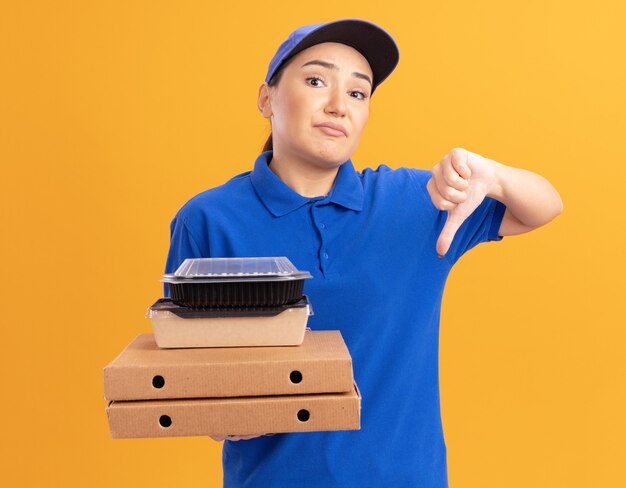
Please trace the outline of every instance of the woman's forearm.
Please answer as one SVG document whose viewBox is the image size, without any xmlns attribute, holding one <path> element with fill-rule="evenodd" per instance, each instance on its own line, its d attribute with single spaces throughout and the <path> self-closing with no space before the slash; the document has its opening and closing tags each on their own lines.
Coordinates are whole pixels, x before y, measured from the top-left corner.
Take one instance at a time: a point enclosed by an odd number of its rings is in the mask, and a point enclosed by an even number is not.
<svg viewBox="0 0 626 488">
<path fill-rule="evenodd" d="M 563 211 L 563 203 L 559 194 L 549 181 L 540 175 L 524 169 L 508 166 L 492 160 L 495 164 L 497 177 L 495 182 L 487 195 L 505 204 L 510 213 L 523 224 L 531 228 L 537 228 L 551 221 Z"/>
</svg>

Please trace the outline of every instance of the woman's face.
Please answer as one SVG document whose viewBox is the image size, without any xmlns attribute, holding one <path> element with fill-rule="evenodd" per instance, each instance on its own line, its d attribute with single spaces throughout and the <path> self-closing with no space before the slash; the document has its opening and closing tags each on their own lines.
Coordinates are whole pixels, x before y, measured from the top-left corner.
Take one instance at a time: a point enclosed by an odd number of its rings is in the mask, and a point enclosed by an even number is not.
<svg viewBox="0 0 626 488">
<path fill-rule="evenodd" d="M 264 84 L 260 87 L 259 106 L 264 116 L 270 118 L 271 122 L 274 153 L 283 158 L 295 157 L 323 168 L 335 167 L 350 158 L 356 149 L 367 120 L 373 75 L 368 62 L 358 51 L 344 44 L 332 42 L 327 42 L 312 46 L 297 54 L 285 69 L 277 85 L 270 87 Z M 327 122 L 341 127 L 343 131 L 319 127 Z"/>
</svg>

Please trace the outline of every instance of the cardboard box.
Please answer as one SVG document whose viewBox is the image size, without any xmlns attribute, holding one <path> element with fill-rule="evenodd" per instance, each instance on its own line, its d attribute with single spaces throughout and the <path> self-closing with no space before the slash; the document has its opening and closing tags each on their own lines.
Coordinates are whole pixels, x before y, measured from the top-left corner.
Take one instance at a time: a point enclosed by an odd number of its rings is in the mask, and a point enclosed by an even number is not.
<svg viewBox="0 0 626 488">
<path fill-rule="evenodd" d="M 300 345 L 303 340 L 310 310 L 308 301 L 305 296 L 297 305 L 287 307 L 279 313 L 268 315 L 257 312 L 247 312 L 259 316 L 243 316 L 243 311 L 235 311 L 234 316 L 212 316 L 215 312 L 200 311 L 195 313 L 198 317 L 188 318 L 190 309 L 179 307 L 166 299 L 162 299 L 152 306 L 148 312 L 157 345 L 161 348 L 229 347 L 258 346 L 273 346 Z M 176 315 L 181 309 L 185 311 L 187 316 Z"/>
<path fill-rule="evenodd" d="M 202 399 L 111 402 L 106 410 L 111 432 L 113 438 L 129 438 L 228 435 L 247 435 L 251 434 L 360 429 L 361 396 L 355 383 L 351 391 L 347 393 L 248 397 L 221 399 Z"/>
<path fill-rule="evenodd" d="M 351 357 L 339 331 L 307 331 L 301 346 L 179 349 L 158 349 L 152 334 L 139 334 L 120 355 L 104 368 L 104 395 L 106 400 L 138 400 L 231 397 L 351 392 L 354 384 Z"/>
</svg>

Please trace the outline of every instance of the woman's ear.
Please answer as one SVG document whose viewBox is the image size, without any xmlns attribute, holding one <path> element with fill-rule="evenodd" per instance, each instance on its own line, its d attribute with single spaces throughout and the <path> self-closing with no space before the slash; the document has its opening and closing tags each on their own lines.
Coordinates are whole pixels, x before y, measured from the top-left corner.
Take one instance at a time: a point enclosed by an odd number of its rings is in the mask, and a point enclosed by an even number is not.
<svg viewBox="0 0 626 488">
<path fill-rule="evenodd" d="M 268 118 L 272 115 L 270 98 L 269 93 L 270 86 L 265 82 L 260 85 L 259 89 L 257 105 L 259 110 L 264 118 Z"/>
</svg>

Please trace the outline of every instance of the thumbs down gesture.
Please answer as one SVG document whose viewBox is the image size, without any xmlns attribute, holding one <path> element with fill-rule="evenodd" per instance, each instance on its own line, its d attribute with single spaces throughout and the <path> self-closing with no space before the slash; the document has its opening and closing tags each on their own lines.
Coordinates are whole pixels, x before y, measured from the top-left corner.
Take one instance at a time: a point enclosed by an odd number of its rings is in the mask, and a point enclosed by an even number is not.
<svg viewBox="0 0 626 488">
<path fill-rule="evenodd" d="M 454 148 L 438 163 L 432 169 L 432 176 L 426 186 L 434 206 L 438 209 L 447 211 L 447 220 L 437 240 L 436 249 L 439 257 L 443 257 L 448 251 L 456 233 L 463 223 L 481 203 L 491 190 L 497 181 L 496 162 L 461 148 Z"/>
</svg>

